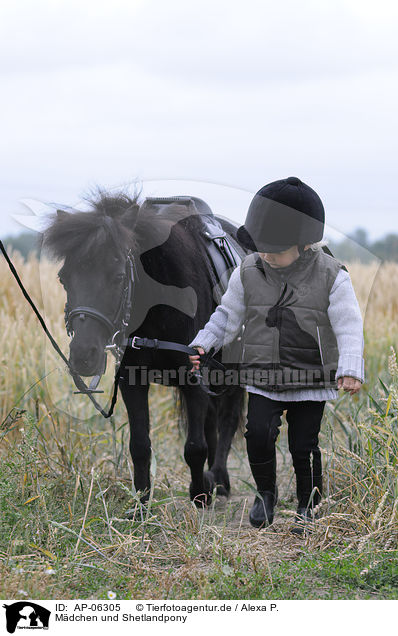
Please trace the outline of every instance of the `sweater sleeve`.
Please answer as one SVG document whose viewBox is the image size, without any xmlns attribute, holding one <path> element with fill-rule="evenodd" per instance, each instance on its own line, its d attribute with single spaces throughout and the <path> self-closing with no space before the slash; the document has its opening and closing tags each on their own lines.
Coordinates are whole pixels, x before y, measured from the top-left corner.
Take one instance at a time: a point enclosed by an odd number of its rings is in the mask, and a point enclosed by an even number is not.
<svg viewBox="0 0 398 636">
<path fill-rule="evenodd" d="M 364 382 L 364 367 L 363 350 L 364 346 L 363 331 L 363 323 L 360 309 L 352 284 L 349 274 L 341 269 L 336 278 L 330 293 L 329 300 L 328 314 L 330 322 L 336 337 L 339 353 L 338 367 L 336 375 L 336 379 L 345 376 L 350 376 Z"/>
<path fill-rule="evenodd" d="M 244 291 L 240 276 L 240 267 L 238 266 L 231 275 L 227 289 L 221 299 L 221 303 L 219 304 L 202 330 L 197 333 L 194 340 L 188 345 L 194 347 L 202 347 L 206 354 L 213 346 L 216 352 L 222 347 L 232 342 L 239 332 L 243 324 L 245 314 Z"/>
</svg>

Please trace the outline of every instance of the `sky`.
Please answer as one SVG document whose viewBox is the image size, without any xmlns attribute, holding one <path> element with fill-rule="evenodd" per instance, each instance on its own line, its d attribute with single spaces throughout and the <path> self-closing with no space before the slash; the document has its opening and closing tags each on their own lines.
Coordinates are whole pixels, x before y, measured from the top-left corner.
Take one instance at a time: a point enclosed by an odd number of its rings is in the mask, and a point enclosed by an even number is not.
<svg viewBox="0 0 398 636">
<path fill-rule="evenodd" d="M 137 184 L 144 195 L 190 194 L 204 198 L 216 212 L 243 224 L 251 196 L 266 183 L 295 174 L 321 194 L 329 227 L 345 235 L 361 225 L 373 239 L 397 231 L 398 69 L 398 4 L 385 0 L 303 0 L 259 1 L 203 0 L 199 3 L 182 0 L 137 0 L 90 1 L 62 0 L 2 0 L 0 7 L 0 71 L 2 94 L 0 102 L 0 237 L 24 229 L 14 216 L 32 214 L 20 201 L 35 201 L 29 208 L 40 208 L 39 201 L 75 206 L 96 186 L 112 189 Z"/>
</svg>

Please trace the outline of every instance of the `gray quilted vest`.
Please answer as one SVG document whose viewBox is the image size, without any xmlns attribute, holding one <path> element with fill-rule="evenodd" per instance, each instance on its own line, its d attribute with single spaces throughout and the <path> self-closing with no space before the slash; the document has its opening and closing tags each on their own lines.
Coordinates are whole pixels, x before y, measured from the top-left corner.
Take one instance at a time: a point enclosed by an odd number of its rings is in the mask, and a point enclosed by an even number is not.
<svg viewBox="0 0 398 636">
<path fill-rule="evenodd" d="M 290 389 L 317 388 L 336 388 L 335 378 L 338 361 L 337 342 L 327 314 L 330 292 L 342 264 L 321 250 L 309 249 L 289 267 L 274 269 L 256 253 L 251 254 L 241 263 L 240 272 L 245 294 L 246 311 L 240 374 L 241 382 L 261 388 L 278 392 Z"/>
</svg>

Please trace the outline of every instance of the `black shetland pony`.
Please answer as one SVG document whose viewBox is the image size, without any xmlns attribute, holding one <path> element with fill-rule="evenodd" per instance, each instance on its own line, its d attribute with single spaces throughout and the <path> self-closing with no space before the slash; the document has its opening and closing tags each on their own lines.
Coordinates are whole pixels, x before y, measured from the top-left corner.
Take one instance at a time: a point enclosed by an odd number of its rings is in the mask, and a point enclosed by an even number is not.
<svg viewBox="0 0 398 636">
<path fill-rule="evenodd" d="M 87 212 L 73 212 L 59 211 L 44 235 L 44 245 L 53 257 L 64 262 L 58 275 L 67 292 L 67 312 L 77 308 L 91 308 L 86 313 L 72 312 L 68 326 L 73 335 L 70 345 L 70 365 L 80 376 L 94 376 L 103 372 L 105 346 L 110 344 L 113 321 L 119 310 L 126 283 L 127 260 L 133 258 L 135 275 L 132 287 L 132 308 L 126 331 L 128 335 L 188 344 L 204 325 L 215 308 L 214 280 L 201 230 L 201 217 L 192 201 L 190 209 L 177 203 L 167 206 L 167 211 L 160 214 L 156 206 L 139 205 L 136 199 L 123 194 L 101 194 L 91 202 L 92 210 Z M 230 386 L 218 397 L 207 394 L 196 382 L 189 381 L 191 366 L 186 352 L 126 348 L 119 386 L 127 409 L 130 427 L 130 450 L 134 468 L 134 483 L 143 503 L 148 499 L 150 488 L 150 468 L 151 448 L 148 397 L 149 384 L 153 380 L 179 388 L 187 420 L 187 435 L 183 454 L 191 472 L 190 497 L 199 506 L 208 505 L 215 487 L 218 494 L 228 495 L 230 488 L 227 461 L 232 439 L 242 417 L 244 392 L 239 386 Z M 235 226 L 217 217 L 227 234 L 234 235 Z M 209 471 L 203 470 L 207 459 Z M 105 319 L 99 320 L 96 311 Z M 150 371 L 158 375 L 156 380 Z"/>
</svg>

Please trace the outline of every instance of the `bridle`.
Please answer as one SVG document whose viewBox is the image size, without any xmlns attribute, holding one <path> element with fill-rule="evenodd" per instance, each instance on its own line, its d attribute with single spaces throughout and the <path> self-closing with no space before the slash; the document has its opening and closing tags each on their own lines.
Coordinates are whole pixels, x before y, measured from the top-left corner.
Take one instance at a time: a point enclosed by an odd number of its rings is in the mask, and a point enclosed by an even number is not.
<svg viewBox="0 0 398 636">
<path fill-rule="evenodd" d="M 105 327 L 108 333 L 107 345 L 105 346 L 104 355 L 107 349 L 112 352 L 118 362 L 120 362 L 124 352 L 123 346 L 128 338 L 127 329 L 130 322 L 132 303 L 134 283 L 136 278 L 135 273 L 136 267 L 134 257 L 130 249 L 126 256 L 125 270 L 123 281 L 123 290 L 120 299 L 118 308 L 113 318 L 110 318 L 94 307 L 86 306 L 80 306 L 70 309 L 68 303 L 65 304 L 64 315 L 66 330 L 69 336 L 73 338 L 74 332 L 73 322 L 78 316 L 80 320 L 84 320 L 88 317 L 97 320 L 101 325 Z"/>
</svg>

